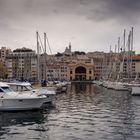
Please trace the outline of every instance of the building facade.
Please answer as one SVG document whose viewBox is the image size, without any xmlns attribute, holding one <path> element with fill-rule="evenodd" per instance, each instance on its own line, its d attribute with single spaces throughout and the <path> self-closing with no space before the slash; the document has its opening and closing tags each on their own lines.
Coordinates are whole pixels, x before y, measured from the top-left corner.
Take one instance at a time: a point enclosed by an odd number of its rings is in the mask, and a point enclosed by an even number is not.
<svg viewBox="0 0 140 140">
<path fill-rule="evenodd" d="M 79 81 L 84 81 L 93 80 L 94 78 L 94 67 L 93 63 L 89 63 L 88 61 L 88 63 L 85 61 L 78 61 L 76 62 L 75 62 L 68 64 L 68 75 L 67 73 L 68 77 L 68 80 Z"/>
<path fill-rule="evenodd" d="M 1 60 L 6 62 L 8 77 L 8 78 L 15 79 L 33 81 L 37 81 L 38 79 L 38 73 L 39 75 L 39 81 L 46 79 L 47 80 L 59 80 L 86 81 L 93 80 L 106 79 L 115 80 L 119 77 L 121 79 L 130 79 L 131 77 L 131 80 L 140 79 L 140 55 L 133 55 L 131 60 L 123 59 L 122 55 L 120 54 L 115 54 L 100 52 L 91 52 L 87 53 L 81 52 L 75 51 L 77 52 L 71 52 L 71 45 L 70 43 L 68 48 L 67 46 L 64 52 L 65 53 L 59 53 L 55 55 L 41 54 L 39 57 L 39 74 L 38 71 L 38 65 L 37 54 L 33 50 L 26 48 L 17 49 L 12 52 L 8 53 L 7 49 L 3 47 L 1 50 Z"/>
<path fill-rule="evenodd" d="M 24 48 L 20 48 L 22 49 L 17 49 L 10 53 L 6 58 L 7 58 L 7 62 L 5 63 L 7 63 L 8 73 L 8 78 L 16 79 L 21 80 L 36 81 L 37 79 L 37 56 L 35 52 L 36 51 L 34 51 L 30 49 Z"/>
<path fill-rule="evenodd" d="M 39 70 L 40 75 L 39 78 L 40 76 L 40 81 L 45 79 L 53 81 L 51 80 L 59 80 L 64 81 L 62 80 L 67 80 L 67 78 L 68 64 L 67 60 L 70 60 L 63 57 L 64 56 L 60 57 L 60 56 L 58 57 L 53 55 L 41 54 L 40 57 L 40 63 L 39 61 L 40 65 L 39 63 L 40 67 L 40 72 Z"/>
<path fill-rule="evenodd" d="M 0 52 L 0 60 L 4 62 L 2 63 L 5 63 L 6 57 L 11 51 L 12 50 L 6 47 L 1 47 Z"/>
</svg>

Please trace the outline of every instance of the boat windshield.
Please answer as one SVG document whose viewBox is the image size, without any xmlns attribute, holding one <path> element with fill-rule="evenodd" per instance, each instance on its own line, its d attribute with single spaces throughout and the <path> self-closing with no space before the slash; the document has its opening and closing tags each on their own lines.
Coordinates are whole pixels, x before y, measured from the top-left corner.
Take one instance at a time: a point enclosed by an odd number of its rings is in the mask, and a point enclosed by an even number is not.
<svg viewBox="0 0 140 140">
<path fill-rule="evenodd" d="M 30 86 L 26 86 L 27 89 L 29 90 L 33 90 L 33 87 L 29 85 Z"/>
<path fill-rule="evenodd" d="M 13 92 L 13 91 L 10 87 L 6 86 L 8 87 L 5 86 L 0 88 L 6 93 Z"/>
<path fill-rule="evenodd" d="M 14 91 L 18 91 L 22 92 L 25 91 L 29 91 L 33 90 L 32 86 L 28 85 L 24 86 L 25 85 L 10 85 L 11 87 Z"/>
</svg>

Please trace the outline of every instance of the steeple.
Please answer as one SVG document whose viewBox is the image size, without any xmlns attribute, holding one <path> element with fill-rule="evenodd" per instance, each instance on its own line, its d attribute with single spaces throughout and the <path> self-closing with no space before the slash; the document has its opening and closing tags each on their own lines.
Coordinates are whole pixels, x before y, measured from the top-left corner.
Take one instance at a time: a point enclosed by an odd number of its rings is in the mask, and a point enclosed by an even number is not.
<svg viewBox="0 0 140 140">
<path fill-rule="evenodd" d="M 69 50 L 71 53 L 71 42 L 69 42 Z"/>
</svg>

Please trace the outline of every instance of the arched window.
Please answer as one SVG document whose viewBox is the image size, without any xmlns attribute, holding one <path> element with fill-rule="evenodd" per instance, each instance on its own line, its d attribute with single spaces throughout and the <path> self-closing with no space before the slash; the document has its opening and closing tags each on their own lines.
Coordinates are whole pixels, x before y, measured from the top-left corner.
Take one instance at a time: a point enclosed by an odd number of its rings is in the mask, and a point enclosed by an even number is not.
<svg viewBox="0 0 140 140">
<path fill-rule="evenodd" d="M 76 68 L 75 71 L 75 80 L 77 80 L 81 81 L 86 80 L 86 68 L 82 66 L 80 66 Z"/>
<path fill-rule="evenodd" d="M 78 74 L 86 73 L 86 68 L 85 68 L 81 66 L 80 66 L 75 69 L 75 73 L 80 73 Z"/>
</svg>

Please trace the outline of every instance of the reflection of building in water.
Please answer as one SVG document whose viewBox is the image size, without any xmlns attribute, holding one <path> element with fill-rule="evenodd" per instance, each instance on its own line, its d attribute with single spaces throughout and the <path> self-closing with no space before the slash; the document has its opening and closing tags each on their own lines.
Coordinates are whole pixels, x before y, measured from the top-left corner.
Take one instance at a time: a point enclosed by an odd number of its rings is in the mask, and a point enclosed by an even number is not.
<svg viewBox="0 0 140 140">
<path fill-rule="evenodd" d="M 78 93 L 82 92 L 83 93 L 84 92 L 85 94 L 86 90 L 86 84 L 82 83 L 73 83 L 71 86 L 71 91 L 74 93 Z"/>
<path fill-rule="evenodd" d="M 75 90 L 81 92 L 79 91 L 86 92 L 86 84 L 75 84 Z"/>
<path fill-rule="evenodd" d="M 89 83 L 73 83 L 71 86 L 71 91 L 78 93 L 90 94 L 94 93 L 95 89 L 94 85 Z"/>
</svg>

